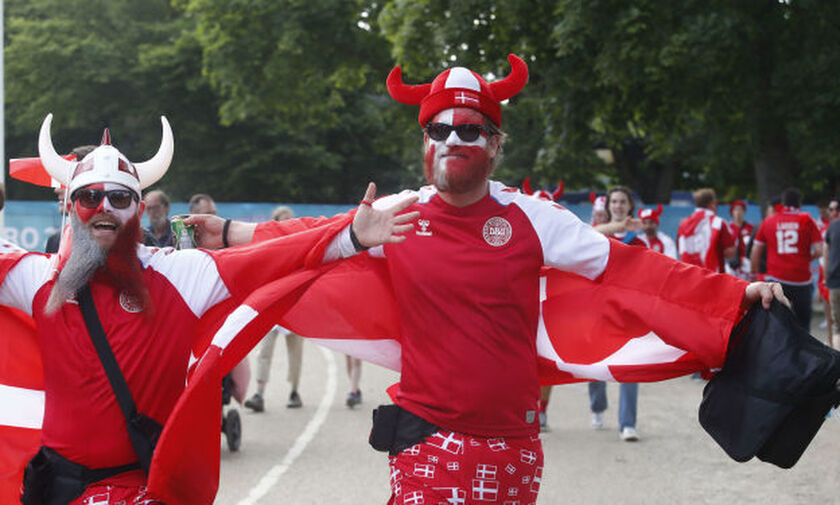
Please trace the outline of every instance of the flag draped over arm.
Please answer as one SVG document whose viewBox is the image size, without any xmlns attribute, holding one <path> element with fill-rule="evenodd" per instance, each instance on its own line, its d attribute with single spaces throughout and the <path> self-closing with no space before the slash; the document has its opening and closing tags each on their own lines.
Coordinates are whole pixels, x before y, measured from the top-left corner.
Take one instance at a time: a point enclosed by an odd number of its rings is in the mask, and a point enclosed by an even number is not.
<svg viewBox="0 0 840 505">
<path fill-rule="evenodd" d="M 268 244 L 262 243 L 212 253 L 233 297 L 204 316 L 200 323 L 203 354 L 191 376 L 189 384 L 169 418 L 157 446 L 148 478 L 151 492 L 169 504 L 212 504 L 218 487 L 221 413 L 221 380 L 276 323 L 322 344 L 399 371 L 401 351 L 398 312 L 385 261 L 364 255 L 328 264 L 319 263 L 330 239 L 351 220 L 349 216 L 320 222 L 318 229 L 302 231 Z M 741 316 L 740 306 L 746 282 L 680 263 L 655 252 L 610 241 L 610 260 L 604 274 L 594 280 L 546 268 L 541 280 L 541 310 L 537 336 L 538 362 L 541 380 L 547 384 L 586 380 L 655 381 L 723 366 L 731 330 Z M 11 462 L 3 475 L 5 485 L 17 489 L 20 482 L 19 472 L 37 446 L 37 427 L 28 429 L 34 442 L 21 449 L 0 440 L 0 462 Z M 2 353 L 7 369 L 26 351 L 10 348 Z M 34 335 L 29 316 L 12 313 L 15 318 Z M 0 366 L 0 384 L 10 372 Z M 266 273 L 275 280 L 265 283 Z M 25 386 L 37 390 L 38 383 Z"/>
<path fill-rule="evenodd" d="M 657 381 L 723 366 L 730 332 L 741 315 L 740 306 L 746 282 L 686 265 L 646 249 L 611 242 L 610 262 L 604 274 L 594 281 L 548 268 L 542 280 L 542 306 L 538 337 L 538 364 L 543 383 L 561 383 L 595 379 Z M 150 474 L 149 488 L 169 504 L 212 504 L 218 483 L 221 377 L 245 355 L 275 323 L 328 346 L 399 371 L 400 355 L 398 312 L 384 261 L 361 254 L 348 260 L 298 271 L 253 291 L 241 305 L 232 311 L 218 331 L 161 436 Z"/>
</svg>

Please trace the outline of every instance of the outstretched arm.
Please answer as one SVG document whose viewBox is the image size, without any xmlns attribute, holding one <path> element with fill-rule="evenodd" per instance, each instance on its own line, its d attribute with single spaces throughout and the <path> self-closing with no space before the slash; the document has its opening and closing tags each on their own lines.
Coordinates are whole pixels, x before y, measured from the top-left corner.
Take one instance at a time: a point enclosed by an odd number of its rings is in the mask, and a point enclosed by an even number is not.
<svg viewBox="0 0 840 505">
<path fill-rule="evenodd" d="M 418 211 L 399 214 L 417 201 L 417 196 L 407 198 L 387 208 L 374 210 L 371 205 L 376 195 L 376 187 L 374 183 L 370 183 L 354 217 L 352 229 L 362 248 L 366 248 L 384 244 L 401 242 L 406 238 L 402 235 L 411 230 L 413 226 L 410 222 L 420 216 Z M 196 226 L 195 240 L 198 247 L 209 249 L 218 249 L 224 247 L 225 243 L 229 246 L 247 244 L 253 240 L 258 224 L 232 220 L 225 231 L 225 219 L 212 215 L 193 215 L 185 219 L 186 224 Z M 329 219 L 298 218 L 300 219 L 284 221 L 284 229 L 300 231 L 326 223 Z M 277 234 L 279 237 L 289 231 Z M 301 226 L 292 226 L 297 223 Z M 349 235 L 344 239 L 349 240 Z"/>
</svg>

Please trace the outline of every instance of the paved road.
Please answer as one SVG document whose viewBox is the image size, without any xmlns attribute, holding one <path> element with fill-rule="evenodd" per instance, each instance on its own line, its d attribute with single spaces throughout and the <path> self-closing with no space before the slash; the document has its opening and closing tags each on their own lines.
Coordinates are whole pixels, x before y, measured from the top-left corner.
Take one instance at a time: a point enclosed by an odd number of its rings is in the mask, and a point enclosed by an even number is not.
<svg viewBox="0 0 840 505">
<path fill-rule="evenodd" d="M 539 504 L 673 504 L 678 505 L 727 504 L 788 505 L 811 504 L 840 505 L 840 415 L 828 420 L 796 467 L 786 471 L 755 460 L 744 464 L 732 462 L 700 427 L 696 415 L 704 383 L 686 378 L 640 386 L 639 423 L 640 443 L 620 442 L 616 430 L 618 386 L 610 383 L 606 430 L 590 429 L 586 385 L 555 387 L 548 413 L 551 431 L 543 435 L 546 460 Z M 278 344 L 272 379 L 267 392 L 267 411 L 258 415 L 237 406 L 244 419 L 242 450 L 231 454 L 222 440 L 221 486 L 216 503 L 224 505 L 268 504 L 385 504 L 389 496 L 387 458 L 366 445 L 372 407 L 387 401 L 383 389 L 397 380 L 397 374 L 365 363 L 362 375 L 363 404 L 352 411 L 344 405 L 347 388 L 344 356 L 309 343 L 305 344 L 301 394 L 305 407 L 286 410 L 285 347 Z"/>
</svg>

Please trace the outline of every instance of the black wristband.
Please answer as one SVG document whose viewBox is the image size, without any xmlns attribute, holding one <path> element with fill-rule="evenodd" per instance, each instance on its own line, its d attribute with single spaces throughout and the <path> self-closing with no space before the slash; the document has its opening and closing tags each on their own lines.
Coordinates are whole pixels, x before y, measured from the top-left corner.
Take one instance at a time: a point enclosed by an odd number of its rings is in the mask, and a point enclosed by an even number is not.
<svg viewBox="0 0 840 505">
<path fill-rule="evenodd" d="M 228 236 L 229 228 L 231 223 L 231 219 L 226 219 L 223 226 L 222 233 L 222 243 L 224 248 L 226 248 L 230 247 L 228 240 Z"/>
<path fill-rule="evenodd" d="M 356 252 L 362 252 L 368 250 L 369 248 L 362 245 L 359 240 L 354 231 L 353 227 L 351 222 L 350 229 L 350 238 Z"/>
</svg>

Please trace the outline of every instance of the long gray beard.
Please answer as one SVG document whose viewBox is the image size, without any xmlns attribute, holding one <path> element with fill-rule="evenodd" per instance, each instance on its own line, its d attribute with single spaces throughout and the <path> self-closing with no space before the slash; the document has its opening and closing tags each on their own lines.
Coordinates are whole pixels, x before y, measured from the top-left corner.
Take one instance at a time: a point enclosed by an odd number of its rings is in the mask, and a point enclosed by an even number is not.
<svg viewBox="0 0 840 505">
<path fill-rule="evenodd" d="M 75 214 L 71 216 L 72 244 L 70 256 L 61 271 L 48 299 L 45 309 L 45 314 L 50 315 L 54 313 L 83 286 L 87 283 L 96 270 L 104 266 L 107 258 L 107 252 L 95 241 L 90 232 Z"/>
</svg>

